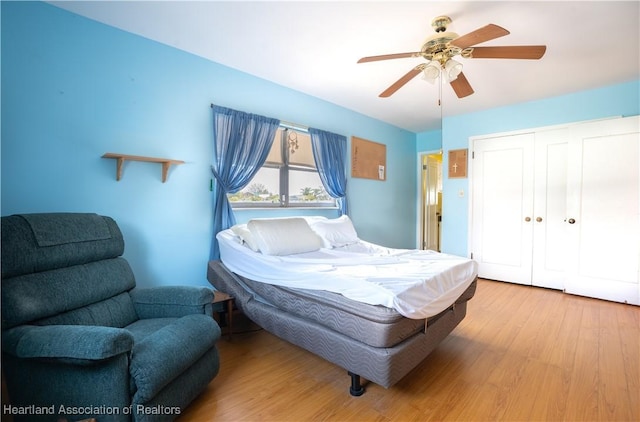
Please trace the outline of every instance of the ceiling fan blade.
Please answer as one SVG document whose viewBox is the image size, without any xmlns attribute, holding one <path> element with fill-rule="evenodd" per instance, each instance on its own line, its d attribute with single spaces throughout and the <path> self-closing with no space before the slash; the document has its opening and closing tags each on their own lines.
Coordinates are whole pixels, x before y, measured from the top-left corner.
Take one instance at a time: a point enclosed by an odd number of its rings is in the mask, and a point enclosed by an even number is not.
<svg viewBox="0 0 640 422">
<path fill-rule="evenodd" d="M 393 94 L 421 72 L 422 70 L 420 65 L 414 68 L 408 72 L 388 88 L 378 96 L 384 98 L 391 96 Z"/>
<path fill-rule="evenodd" d="M 489 58 L 512 59 L 539 59 L 546 53 L 546 46 L 542 45 L 529 45 L 527 46 L 506 46 L 484 47 L 474 47 L 472 52 L 469 56 L 469 58 Z"/>
<path fill-rule="evenodd" d="M 490 24 L 455 39 L 450 42 L 451 45 L 458 47 L 462 49 L 507 35 L 511 32 L 499 26 L 492 24 Z"/>
<path fill-rule="evenodd" d="M 374 56 L 364 57 L 359 59 L 357 63 L 363 63 L 377 61 L 394 59 L 414 57 L 419 57 L 420 53 L 418 52 L 410 52 L 406 53 L 402 53 L 390 54 Z"/>
<path fill-rule="evenodd" d="M 474 93 L 474 91 L 470 84 L 466 78 L 463 73 L 460 73 L 455 80 L 450 83 L 451 86 L 458 97 L 459 98 L 463 98 L 470 95 Z"/>
</svg>

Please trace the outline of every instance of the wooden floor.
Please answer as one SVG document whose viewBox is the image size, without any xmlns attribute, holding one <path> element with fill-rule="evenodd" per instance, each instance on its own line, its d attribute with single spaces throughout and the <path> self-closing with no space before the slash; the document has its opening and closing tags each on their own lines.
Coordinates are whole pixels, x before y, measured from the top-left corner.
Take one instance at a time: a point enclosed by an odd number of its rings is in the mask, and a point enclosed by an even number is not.
<svg viewBox="0 0 640 422">
<path fill-rule="evenodd" d="M 346 371 L 261 330 L 234 335 L 232 340 L 222 339 L 219 343 L 222 370 L 205 391 L 183 414 L 178 421 L 534 421 L 640 421 L 640 307 L 573 296 L 556 291 L 480 279 L 476 295 L 469 303 L 467 317 L 441 345 L 417 368 L 389 390 L 369 382 L 362 397 L 353 397 L 348 394 L 349 381 Z"/>
</svg>

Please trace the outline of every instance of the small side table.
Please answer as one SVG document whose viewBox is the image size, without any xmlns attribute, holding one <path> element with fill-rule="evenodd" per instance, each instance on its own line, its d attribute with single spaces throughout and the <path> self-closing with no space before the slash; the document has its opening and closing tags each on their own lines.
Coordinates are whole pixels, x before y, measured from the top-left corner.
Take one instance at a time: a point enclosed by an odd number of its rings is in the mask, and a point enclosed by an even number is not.
<svg viewBox="0 0 640 422">
<path fill-rule="evenodd" d="M 226 293 L 214 289 L 214 298 L 212 303 L 215 304 L 219 303 L 226 306 L 227 319 L 228 331 L 228 337 L 230 341 L 232 337 L 233 325 L 233 311 L 234 297 Z"/>
</svg>

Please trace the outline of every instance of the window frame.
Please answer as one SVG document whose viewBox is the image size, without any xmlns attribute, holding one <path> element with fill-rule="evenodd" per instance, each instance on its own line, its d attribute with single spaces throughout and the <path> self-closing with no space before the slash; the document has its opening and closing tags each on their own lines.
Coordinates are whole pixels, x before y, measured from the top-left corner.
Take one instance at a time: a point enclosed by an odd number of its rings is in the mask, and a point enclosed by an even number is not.
<svg viewBox="0 0 640 422">
<path fill-rule="evenodd" d="M 290 152 L 288 147 L 287 138 L 288 131 L 293 131 L 310 136 L 308 130 L 300 127 L 287 124 L 281 122 L 278 129 L 282 129 L 280 140 L 279 138 L 281 163 L 271 162 L 265 161 L 261 168 L 277 169 L 279 180 L 278 186 L 279 190 L 278 196 L 279 202 L 243 201 L 228 201 L 231 205 L 232 209 L 256 209 L 260 208 L 273 209 L 303 209 L 307 208 L 322 209 L 338 209 L 337 200 L 329 195 L 330 201 L 324 202 L 291 202 L 289 188 L 291 172 L 305 172 L 314 173 L 319 175 L 318 168 L 314 167 L 290 163 Z M 274 139 L 274 144 L 279 140 Z"/>
</svg>

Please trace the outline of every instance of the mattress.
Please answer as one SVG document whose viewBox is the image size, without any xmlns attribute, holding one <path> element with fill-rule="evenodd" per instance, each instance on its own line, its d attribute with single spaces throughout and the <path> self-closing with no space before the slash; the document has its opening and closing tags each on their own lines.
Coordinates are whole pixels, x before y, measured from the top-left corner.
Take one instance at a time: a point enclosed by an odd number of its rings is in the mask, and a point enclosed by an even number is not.
<svg viewBox="0 0 640 422">
<path fill-rule="evenodd" d="M 209 261 L 207 278 L 214 287 L 234 296 L 238 309 L 267 331 L 283 339 L 301 347 L 347 370 L 352 378 L 351 394 L 355 395 L 353 383 L 360 384 L 359 376 L 387 388 L 399 381 L 424 359 L 458 324 L 466 315 L 467 301 L 474 296 L 476 285 L 475 279 L 461 296 L 444 311 L 424 320 L 410 319 L 402 316 L 394 310 L 377 305 L 369 305 L 354 301 L 336 293 L 301 289 L 292 289 L 249 280 L 232 272 L 220 261 Z M 252 286 L 258 289 L 254 292 Z"/>
<path fill-rule="evenodd" d="M 417 333 L 424 332 L 425 328 L 439 315 L 424 319 L 413 319 L 405 317 L 393 309 L 378 305 L 372 305 L 351 300 L 337 293 L 320 290 L 296 289 L 255 281 L 239 276 L 240 285 L 258 301 L 304 319 L 311 320 L 321 325 L 341 333 L 351 338 L 373 347 L 392 347 Z M 475 280 L 458 299 L 448 307 L 448 309 L 467 301 L 474 295 L 476 285 Z"/>
<path fill-rule="evenodd" d="M 217 234 L 220 250 L 221 260 L 229 270 L 245 279 L 291 289 L 305 289 L 310 297 L 314 295 L 309 292 L 331 292 L 363 304 L 376 305 L 396 311 L 395 317 L 403 316 L 411 319 L 422 320 L 437 315 L 447 309 L 466 291 L 477 276 L 477 264 L 470 259 L 431 251 L 388 248 L 360 240 L 338 248 L 321 248 L 307 252 L 281 256 L 268 255 L 251 249 L 229 228 Z M 261 290 L 259 284 L 252 283 L 251 288 L 255 291 Z M 415 327 L 423 324 L 416 322 Z"/>
</svg>

